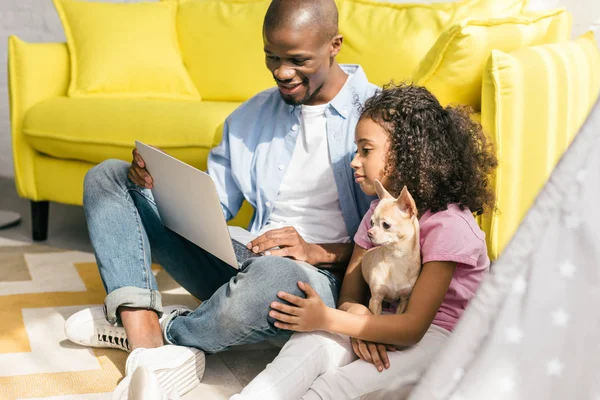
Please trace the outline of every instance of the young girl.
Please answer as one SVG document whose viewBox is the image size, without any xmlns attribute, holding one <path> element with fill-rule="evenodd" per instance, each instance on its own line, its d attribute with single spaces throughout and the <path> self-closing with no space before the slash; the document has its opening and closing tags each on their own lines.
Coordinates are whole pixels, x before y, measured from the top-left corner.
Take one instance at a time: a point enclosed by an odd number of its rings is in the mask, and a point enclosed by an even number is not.
<svg viewBox="0 0 600 400">
<path fill-rule="evenodd" d="M 367 101 L 356 129 L 357 154 L 351 164 L 361 189 L 370 196 L 375 194 L 375 180 L 380 180 L 386 189 L 396 196 L 405 184 L 415 200 L 420 216 L 422 269 L 404 313 L 373 316 L 367 307 L 369 290 L 361 271 L 361 260 L 366 251 L 374 246 L 367 237 L 372 213 L 378 202 L 374 201 L 356 233 L 354 252 L 344 278 L 337 309 L 327 308 L 309 284 L 298 282 L 300 289 L 306 293 L 306 299 L 284 293 L 277 294 L 284 302 L 274 302 L 270 313 L 279 328 L 302 332 L 322 331 L 309 334 L 294 334 L 274 361 L 239 394 L 231 399 L 350 399 L 362 397 L 396 399 L 406 397 L 450 334 L 476 290 L 489 265 L 484 234 L 476 223 L 472 213 L 480 214 L 494 202 L 487 178 L 496 165 L 495 156 L 479 125 L 471 120 L 462 108 L 444 108 L 425 88 L 403 84 L 386 86 L 383 91 Z"/>
</svg>

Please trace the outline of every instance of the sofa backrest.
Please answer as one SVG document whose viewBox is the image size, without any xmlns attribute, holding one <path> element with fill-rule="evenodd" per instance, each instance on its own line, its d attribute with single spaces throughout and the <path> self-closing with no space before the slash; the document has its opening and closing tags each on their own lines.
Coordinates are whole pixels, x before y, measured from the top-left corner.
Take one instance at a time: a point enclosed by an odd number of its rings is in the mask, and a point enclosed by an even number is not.
<svg viewBox="0 0 600 400">
<path fill-rule="evenodd" d="M 571 36 L 571 15 L 564 9 L 556 9 L 549 12 L 482 20 L 468 20 L 453 26 L 444 31 L 420 63 L 413 76 L 414 83 L 425 87 L 435 95 L 442 105 L 459 104 L 471 106 L 476 112 L 481 110 L 482 73 L 492 50 L 499 50 L 509 52 L 529 46 L 568 41 Z"/>
<path fill-rule="evenodd" d="M 478 19 L 514 15 L 520 13 L 524 2 L 520 0 L 468 0 L 429 4 L 403 4 L 369 0 L 336 0 L 339 13 L 339 29 L 344 38 L 344 44 L 338 58 L 341 63 L 354 63 L 362 65 L 370 81 L 378 85 L 386 84 L 391 80 L 402 81 L 411 79 L 414 71 L 421 60 L 443 32 L 449 27 L 467 18 Z"/>
<path fill-rule="evenodd" d="M 261 91 L 274 85 L 273 78 L 265 66 L 262 36 L 262 27 L 264 16 L 271 0 L 251 0 L 247 1 L 231 0 L 180 0 L 177 16 L 177 28 L 182 57 L 191 78 L 204 100 L 244 101 Z"/>
<path fill-rule="evenodd" d="M 466 18 L 484 18 L 518 14 L 521 10 L 525 0 L 461 0 L 449 3 L 425 4 L 400 4 L 369 0 L 336 0 L 339 12 L 339 29 L 345 41 L 338 57 L 338 62 L 362 65 L 372 83 L 382 85 L 393 79 L 399 81 L 410 79 L 418 63 L 446 28 Z M 262 37 L 262 22 L 271 0 L 179 0 L 177 26 L 180 45 L 184 62 L 203 99 L 216 100 L 244 101 L 261 91 L 274 85 L 272 76 L 265 67 Z"/>
</svg>

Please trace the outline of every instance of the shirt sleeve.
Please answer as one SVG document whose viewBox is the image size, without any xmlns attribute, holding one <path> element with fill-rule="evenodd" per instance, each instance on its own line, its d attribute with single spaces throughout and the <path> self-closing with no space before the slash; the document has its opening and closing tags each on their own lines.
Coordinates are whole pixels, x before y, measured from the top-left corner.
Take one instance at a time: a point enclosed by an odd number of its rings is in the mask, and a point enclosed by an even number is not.
<svg viewBox="0 0 600 400">
<path fill-rule="evenodd" d="M 371 226 L 371 223 L 370 223 L 374 208 L 373 203 L 364 216 L 362 220 L 354 237 L 354 243 L 367 250 L 375 247 L 373 243 L 369 240 L 367 233 Z"/>
<path fill-rule="evenodd" d="M 208 173 L 212 178 L 215 184 L 225 218 L 229 221 L 237 214 L 243 202 L 244 198 L 243 194 L 233 178 L 231 166 L 231 149 L 229 141 L 229 123 L 227 118 L 224 124 L 222 134 L 222 138 L 220 144 L 212 149 L 209 154 L 207 163 L 208 169 Z"/>
<path fill-rule="evenodd" d="M 425 263 L 433 261 L 448 261 L 460 263 L 476 267 L 478 262 L 478 257 L 481 251 L 482 241 L 473 231 L 471 226 L 459 215 L 453 214 L 447 211 L 443 211 L 435 214 L 421 224 L 421 248 L 422 262 Z"/>
</svg>

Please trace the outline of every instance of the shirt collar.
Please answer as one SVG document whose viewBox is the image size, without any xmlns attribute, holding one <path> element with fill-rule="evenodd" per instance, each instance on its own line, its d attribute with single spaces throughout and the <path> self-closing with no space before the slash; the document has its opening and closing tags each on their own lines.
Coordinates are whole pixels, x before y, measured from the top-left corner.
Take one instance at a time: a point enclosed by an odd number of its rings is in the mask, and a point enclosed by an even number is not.
<svg viewBox="0 0 600 400">
<path fill-rule="evenodd" d="M 340 66 L 347 74 L 352 75 L 351 79 L 330 102 L 330 106 L 334 109 L 345 119 L 349 117 L 350 113 L 358 100 L 356 93 L 361 93 L 365 87 L 369 84 L 367 77 L 361 66 L 354 64 L 340 64 Z"/>
<path fill-rule="evenodd" d="M 360 93 L 369 83 L 367 76 L 361 66 L 356 64 L 340 64 L 340 66 L 344 72 L 351 76 L 350 81 L 346 83 L 337 95 L 330 101 L 329 105 L 340 115 L 345 119 L 350 115 L 350 112 L 355 105 L 354 103 L 358 100 L 354 94 L 358 92 Z M 294 112 L 300 106 L 289 105 L 289 109 L 290 113 Z"/>
</svg>

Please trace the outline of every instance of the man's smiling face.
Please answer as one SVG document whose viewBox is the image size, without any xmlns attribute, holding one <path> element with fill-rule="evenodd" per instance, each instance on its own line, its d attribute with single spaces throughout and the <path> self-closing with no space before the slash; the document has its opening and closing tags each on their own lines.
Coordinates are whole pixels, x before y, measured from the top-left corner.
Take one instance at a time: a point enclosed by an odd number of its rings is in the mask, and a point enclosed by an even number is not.
<svg viewBox="0 0 600 400">
<path fill-rule="evenodd" d="M 267 67 L 271 72 L 278 86 L 281 96 L 287 104 L 296 105 L 305 104 L 310 105 L 319 104 L 319 93 L 327 82 L 333 60 L 341 45 L 341 39 L 334 38 L 330 40 L 325 40 L 317 32 L 306 29 L 297 30 L 289 28 L 280 28 L 276 30 L 266 30 L 263 34 L 266 63 Z"/>
</svg>

